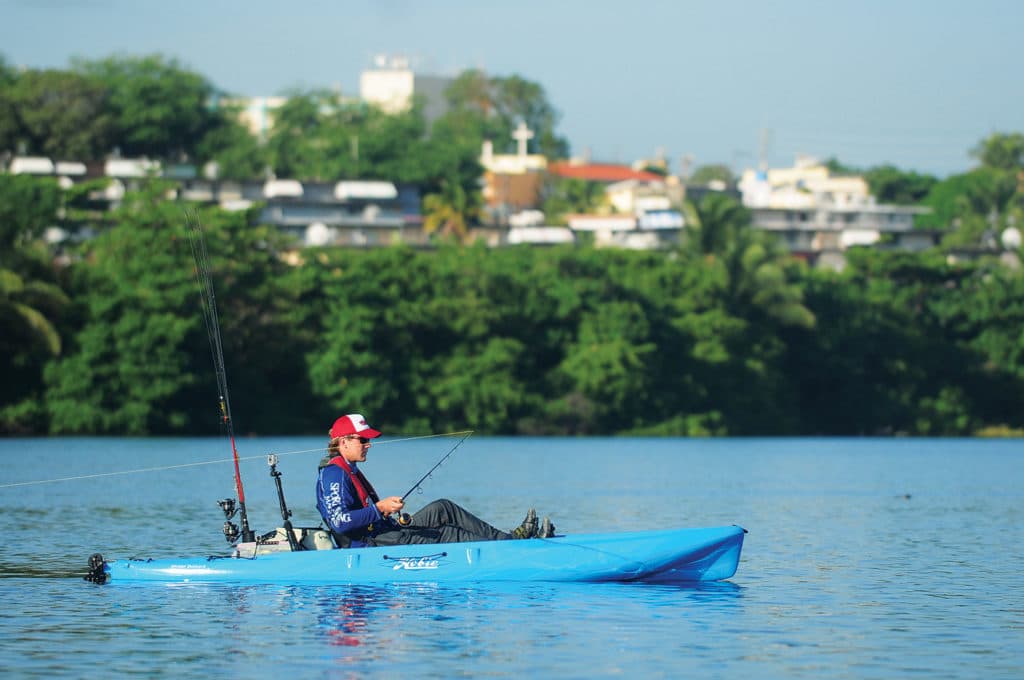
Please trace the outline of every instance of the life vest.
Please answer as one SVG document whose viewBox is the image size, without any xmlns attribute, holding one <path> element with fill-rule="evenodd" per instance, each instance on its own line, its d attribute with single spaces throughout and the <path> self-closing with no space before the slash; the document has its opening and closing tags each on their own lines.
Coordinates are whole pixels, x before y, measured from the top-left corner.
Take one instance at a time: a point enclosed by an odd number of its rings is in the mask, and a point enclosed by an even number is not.
<svg viewBox="0 0 1024 680">
<path fill-rule="evenodd" d="M 335 465 L 344 471 L 353 484 L 364 508 L 379 501 L 379 497 L 370 483 L 359 469 L 353 469 L 349 462 L 339 455 L 332 458 L 325 462 L 321 460 L 320 469 L 321 473 L 324 468 L 330 465 Z M 337 532 L 330 528 L 330 525 L 325 515 L 324 520 L 329 528 L 330 532 L 339 548 L 349 548 L 354 538 L 361 541 L 373 533 L 375 527 L 372 523 L 362 530 L 352 535 Z"/>
<path fill-rule="evenodd" d="M 379 498 L 373 487 L 360 470 L 352 468 L 348 461 L 342 456 L 337 456 L 328 460 L 328 464 L 332 464 L 342 469 L 348 476 L 351 480 L 364 507 L 369 507 L 370 503 L 377 503 Z"/>
</svg>

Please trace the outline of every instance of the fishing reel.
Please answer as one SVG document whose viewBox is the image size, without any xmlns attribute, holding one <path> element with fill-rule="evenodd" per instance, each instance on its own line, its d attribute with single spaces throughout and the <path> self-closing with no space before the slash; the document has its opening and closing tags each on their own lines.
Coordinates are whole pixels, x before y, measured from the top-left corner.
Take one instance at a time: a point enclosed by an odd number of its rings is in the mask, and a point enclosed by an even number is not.
<svg viewBox="0 0 1024 680">
<path fill-rule="evenodd" d="M 407 513 L 403 512 L 397 514 L 397 522 L 399 525 L 404 527 L 412 525 L 412 516 Z"/>
<path fill-rule="evenodd" d="M 230 521 L 235 515 L 237 511 L 236 501 L 230 497 L 217 502 L 224 513 L 226 520 L 223 526 L 223 533 L 227 542 L 234 544 L 240 536 L 240 531 L 237 525 Z"/>
<path fill-rule="evenodd" d="M 217 503 L 225 514 L 225 518 L 228 520 L 232 519 L 235 515 L 237 511 L 235 499 L 230 498 L 219 500 Z"/>
<path fill-rule="evenodd" d="M 232 544 L 236 543 L 240 535 L 239 527 L 230 521 L 226 521 L 223 526 L 223 531 L 226 541 Z"/>
</svg>

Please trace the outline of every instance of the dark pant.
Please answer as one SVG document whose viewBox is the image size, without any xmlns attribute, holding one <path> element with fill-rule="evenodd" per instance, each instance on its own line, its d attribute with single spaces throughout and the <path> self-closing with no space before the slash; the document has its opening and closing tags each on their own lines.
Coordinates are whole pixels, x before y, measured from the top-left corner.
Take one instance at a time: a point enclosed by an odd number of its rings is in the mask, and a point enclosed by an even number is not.
<svg viewBox="0 0 1024 680">
<path fill-rule="evenodd" d="M 470 513 L 460 506 L 446 499 L 441 499 L 430 503 L 412 515 L 412 524 L 407 527 L 390 528 L 367 539 L 370 545 L 426 544 L 499 540 L 507 540 L 513 538 L 510 534 L 493 527 Z"/>
</svg>

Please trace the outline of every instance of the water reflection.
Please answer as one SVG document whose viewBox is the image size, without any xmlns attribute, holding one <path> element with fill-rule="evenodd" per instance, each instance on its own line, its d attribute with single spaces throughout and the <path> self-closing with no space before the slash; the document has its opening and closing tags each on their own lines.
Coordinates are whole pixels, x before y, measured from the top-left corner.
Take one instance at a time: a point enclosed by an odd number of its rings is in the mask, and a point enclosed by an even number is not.
<svg viewBox="0 0 1024 680">
<path fill-rule="evenodd" d="M 313 586 L 273 586 L 217 587 L 238 619 L 264 620 L 270 612 L 277 618 L 285 617 L 293 625 L 303 620 L 328 648 L 348 648 L 350 652 L 338 652 L 343 659 L 369 661 L 388 649 L 390 654 L 453 654 L 473 657 L 479 650 L 493 648 L 495 640 L 518 639 L 525 624 L 536 634 L 533 644 L 560 647 L 566 639 L 565 621 L 573 621 L 625 631 L 649 625 L 652 618 L 674 619 L 697 605 L 706 615 L 732 615 L 739 611 L 745 588 L 732 582 L 697 584 L 610 583 L 606 584 L 548 583 L 415 584 Z"/>
<path fill-rule="evenodd" d="M 315 593 L 317 613 L 317 627 L 324 640 L 331 646 L 356 647 L 370 642 L 374 635 L 374 626 L 394 625 L 394 616 L 390 616 L 387 612 L 396 612 L 405 607 L 387 588 L 360 586 L 351 586 L 339 589 L 329 589 Z"/>
</svg>

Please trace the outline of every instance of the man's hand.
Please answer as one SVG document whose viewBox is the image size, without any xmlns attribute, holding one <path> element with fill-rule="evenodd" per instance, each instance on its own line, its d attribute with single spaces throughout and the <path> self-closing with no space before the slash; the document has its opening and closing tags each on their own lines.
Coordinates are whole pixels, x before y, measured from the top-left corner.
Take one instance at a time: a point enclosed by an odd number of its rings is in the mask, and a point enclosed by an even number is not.
<svg viewBox="0 0 1024 680">
<path fill-rule="evenodd" d="M 400 511 L 404 508 L 404 503 L 399 496 L 393 496 L 379 500 L 376 504 L 378 511 L 384 516 L 392 515 Z"/>
</svg>

